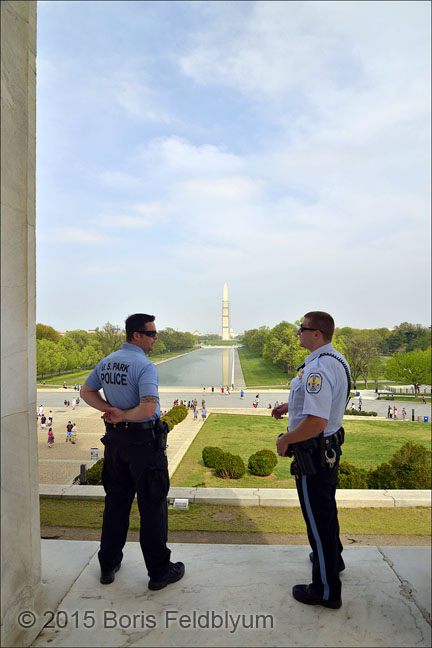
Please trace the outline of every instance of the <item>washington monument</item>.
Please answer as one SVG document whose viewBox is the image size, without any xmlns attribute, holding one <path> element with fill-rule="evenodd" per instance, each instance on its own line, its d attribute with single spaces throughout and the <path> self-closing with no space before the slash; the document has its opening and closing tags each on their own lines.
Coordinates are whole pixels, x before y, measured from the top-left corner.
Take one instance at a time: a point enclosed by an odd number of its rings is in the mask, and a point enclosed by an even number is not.
<svg viewBox="0 0 432 648">
<path fill-rule="evenodd" d="M 222 340 L 230 340 L 229 315 L 229 309 L 228 292 L 227 283 L 225 283 L 223 291 L 222 314 Z"/>
</svg>

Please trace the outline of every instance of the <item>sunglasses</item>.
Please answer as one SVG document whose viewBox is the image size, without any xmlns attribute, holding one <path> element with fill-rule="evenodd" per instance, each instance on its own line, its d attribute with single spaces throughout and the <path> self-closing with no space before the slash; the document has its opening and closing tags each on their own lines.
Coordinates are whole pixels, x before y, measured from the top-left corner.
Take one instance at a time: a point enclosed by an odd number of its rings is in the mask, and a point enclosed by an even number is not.
<svg viewBox="0 0 432 648">
<path fill-rule="evenodd" d="M 157 336 L 157 331 L 155 330 L 139 330 L 135 331 L 137 332 L 153 338 Z"/>
<path fill-rule="evenodd" d="M 304 327 L 303 325 L 300 325 L 298 329 L 298 332 L 299 330 L 301 334 L 304 331 L 313 331 L 320 330 L 322 333 L 321 329 L 315 328 Z"/>
</svg>

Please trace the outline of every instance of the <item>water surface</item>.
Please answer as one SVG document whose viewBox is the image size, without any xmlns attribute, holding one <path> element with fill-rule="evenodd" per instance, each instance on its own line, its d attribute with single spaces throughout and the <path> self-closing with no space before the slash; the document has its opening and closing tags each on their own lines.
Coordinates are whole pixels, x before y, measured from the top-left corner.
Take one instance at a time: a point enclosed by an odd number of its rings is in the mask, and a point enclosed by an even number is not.
<svg viewBox="0 0 432 648">
<path fill-rule="evenodd" d="M 232 368 L 234 353 L 234 349 L 230 348 L 214 348 L 212 349 L 200 349 L 190 353 L 157 365 L 159 376 L 159 386 L 165 386 L 217 387 L 232 385 Z"/>
</svg>

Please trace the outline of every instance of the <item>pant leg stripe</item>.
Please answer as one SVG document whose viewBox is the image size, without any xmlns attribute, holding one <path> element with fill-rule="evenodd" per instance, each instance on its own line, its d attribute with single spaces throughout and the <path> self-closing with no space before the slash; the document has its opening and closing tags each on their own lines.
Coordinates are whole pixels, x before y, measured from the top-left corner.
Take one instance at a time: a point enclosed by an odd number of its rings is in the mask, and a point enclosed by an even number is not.
<svg viewBox="0 0 432 648">
<path fill-rule="evenodd" d="M 324 588 L 323 597 L 324 601 L 329 599 L 329 586 L 327 580 L 325 564 L 322 545 L 312 510 L 309 499 L 307 487 L 307 476 L 302 474 L 302 484 L 305 503 L 307 513 L 313 534 L 317 547 L 318 556 L 321 578 Z"/>
</svg>

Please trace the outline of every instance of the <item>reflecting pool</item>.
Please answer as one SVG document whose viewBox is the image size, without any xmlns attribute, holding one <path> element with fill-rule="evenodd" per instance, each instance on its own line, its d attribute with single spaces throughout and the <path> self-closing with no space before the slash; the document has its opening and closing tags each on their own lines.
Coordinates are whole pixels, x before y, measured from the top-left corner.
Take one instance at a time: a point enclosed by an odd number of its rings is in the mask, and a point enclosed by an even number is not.
<svg viewBox="0 0 432 648">
<path fill-rule="evenodd" d="M 217 387 L 231 385 L 233 382 L 233 371 L 234 349 L 230 348 L 211 348 L 209 349 L 199 349 L 193 352 L 157 365 L 159 376 L 159 386 L 166 386 Z"/>
</svg>

